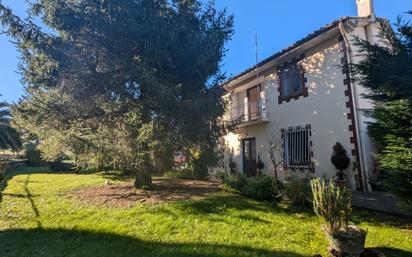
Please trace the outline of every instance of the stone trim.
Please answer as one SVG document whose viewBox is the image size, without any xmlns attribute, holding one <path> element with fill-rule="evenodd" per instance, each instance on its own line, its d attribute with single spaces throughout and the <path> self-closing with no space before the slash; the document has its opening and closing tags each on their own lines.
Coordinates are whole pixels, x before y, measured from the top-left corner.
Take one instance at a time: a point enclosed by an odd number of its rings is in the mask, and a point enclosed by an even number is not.
<svg viewBox="0 0 412 257">
<path fill-rule="evenodd" d="M 363 179 L 361 170 L 360 159 L 359 147 L 357 137 L 358 137 L 355 119 L 354 101 L 354 97 L 351 90 L 353 86 L 350 76 L 350 72 L 349 59 L 347 53 L 347 48 L 346 44 L 342 35 L 338 39 L 340 47 L 340 51 L 342 54 L 341 62 L 342 68 L 342 73 L 344 76 L 343 85 L 346 86 L 344 93 L 347 99 L 346 104 L 346 108 L 348 109 L 347 118 L 350 124 L 348 126 L 348 130 L 351 134 L 350 138 L 350 142 L 352 147 L 351 150 L 351 154 L 353 158 L 353 166 L 357 168 L 357 173 L 358 179 L 356 181 L 360 183 L 357 185 L 358 189 L 363 190 L 363 185 L 362 181 Z"/>
</svg>

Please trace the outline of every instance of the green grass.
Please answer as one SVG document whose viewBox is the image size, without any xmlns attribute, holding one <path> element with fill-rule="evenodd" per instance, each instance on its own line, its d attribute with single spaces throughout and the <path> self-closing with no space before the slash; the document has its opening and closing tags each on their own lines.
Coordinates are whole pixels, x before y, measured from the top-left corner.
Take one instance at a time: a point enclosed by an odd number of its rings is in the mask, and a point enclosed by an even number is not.
<svg viewBox="0 0 412 257">
<path fill-rule="evenodd" d="M 228 193 L 219 193 L 203 200 L 150 205 L 139 204 L 131 209 L 93 207 L 66 196 L 65 192 L 77 188 L 93 185 L 103 185 L 106 177 L 101 174 L 56 174 L 42 168 L 24 169 L 11 174 L 3 193 L 3 201 L 0 207 L 0 256 L 57 256 L 62 257 L 93 256 L 208 257 L 265 256 L 306 257 L 319 253 L 326 257 L 327 242 L 320 228 L 322 222 L 310 212 L 295 212 L 288 209 L 254 201 L 246 198 Z M 412 256 L 412 231 L 400 228 L 406 221 L 364 212 L 356 212 L 355 219 L 361 226 L 368 229 L 367 246 L 378 247 L 390 257 Z"/>
</svg>

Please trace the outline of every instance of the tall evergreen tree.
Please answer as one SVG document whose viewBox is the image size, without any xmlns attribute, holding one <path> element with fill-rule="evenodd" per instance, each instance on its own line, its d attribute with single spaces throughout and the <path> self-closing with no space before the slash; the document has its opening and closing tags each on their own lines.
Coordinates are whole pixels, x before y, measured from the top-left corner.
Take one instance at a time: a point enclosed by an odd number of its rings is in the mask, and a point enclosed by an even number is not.
<svg viewBox="0 0 412 257">
<path fill-rule="evenodd" d="M 217 117 L 223 113 L 222 91 L 217 85 L 223 78 L 219 64 L 225 52 L 224 44 L 232 35 L 233 19 L 223 11 L 216 11 L 213 1 L 203 5 L 196 0 L 38 0 L 29 9 L 30 19 L 22 19 L 12 14 L 10 9 L 0 4 L 0 21 L 7 34 L 13 39 L 20 52 L 21 62 L 20 67 L 26 87 L 27 94 L 14 109 L 16 127 L 37 138 L 40 143 L 39 148 L 46 159 L 53 160 L 64 154 L 72 155 L 78 165 L 99 168 L 113 168 L 137 173 L 136 186 L 151 186 L 151 171 L 170 168 L 173 162 L 173 152 L 177 150 L 198 149 L 205 154 L 212 150 L 220 133 Z M 33 23 L 34 17 L 39 17 L 48 30 L 44 31 Z"/>
<path fill-rule="evenodd" d="M 370 133 L 375 140 L 379 150 L 378 161 L 384 173 L 383 181 L 387 187 L 412 200 L 412 23 L 399 17 L 395 31 L 384 21 L 381 25 L 382 29 L 381 40 L 378 44 L 373 44 L 357 39 L 356 43 L 361 49 L 360 53 L 364 58 L 360 64 L 354 66 L 357 77 L 363 85 L 371 90 L 367 96 L 376 102 L 372 115 L 376 121 L 369 126 Z M 412 11 L 407 14 L 412 16 Z"/>
</svg>

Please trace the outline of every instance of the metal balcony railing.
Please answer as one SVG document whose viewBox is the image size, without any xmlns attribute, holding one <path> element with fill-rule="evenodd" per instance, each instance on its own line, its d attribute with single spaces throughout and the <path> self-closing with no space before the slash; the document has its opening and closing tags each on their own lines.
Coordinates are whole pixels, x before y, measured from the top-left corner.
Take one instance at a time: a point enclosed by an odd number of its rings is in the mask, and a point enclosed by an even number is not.
<svg viewBox="0 0 412 257">
<path fill-rule="evenodd" d="M 223 118 L 226 123 L 233 124 L 258 123 L 260 121 L 268 121 L 268 108 L 267 99 L 261 99 L 254 102 L 249 102 L 241 105 L 229 106 Z"/>
</svg>

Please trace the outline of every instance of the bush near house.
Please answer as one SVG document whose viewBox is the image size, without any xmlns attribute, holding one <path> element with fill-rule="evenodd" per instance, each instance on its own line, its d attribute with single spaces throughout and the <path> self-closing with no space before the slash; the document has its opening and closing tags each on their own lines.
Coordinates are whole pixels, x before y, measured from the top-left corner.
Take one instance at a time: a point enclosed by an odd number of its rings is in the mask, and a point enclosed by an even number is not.
<svg viewBox="0 0 412 257">
<path fill-rule="evenodd" d="M 240 191 L 242 195 L 258 200 L 275 201 L 278 191 L 277 184 L 273 178 L 266 176 L 260 176 L 256 177 L 248 178 L 247 181 L 246 185 L 242 187 Z"/>
<path fill-rule="evenodd" d="M 235 173 L 227 176 L 228 175 L 223 176 L 222 182 L 229 187 L 239 191 L 248 183 L 248 178 L 243 174 L 239 173 Z"/>
<path fill-rule="evenodd" d="M 312 194 L 310 184 L 310 178 L 306 176 L 302 178 L 292 174 L 286 177 L 284 182 L 277 181 L 274 177 L 266 176 L 265 175 L 254 177 L 246 177 L 244 174 L 238 173 L 232 175 L 222 172 L 218 172 L 214 176 L 229 188 L 242 195 L 252 198 L 252 199 L 276 202 L 280 200 L 284 200 L 293 207 L 299 207 L 306 208 L 311 206 L 312 202 Z"/>
<path fill-rule="evenodd" d="M 300 178 L 294 175 L 290 175 L 286 177 L 285 183 L 282 184 L 281 194 L 283 199 L 287 200 L 293 206 L 298 207 L 296 206 L 306 207 L 310 206 L 312 202 L 312 195 L 310 183 L 310 178 L 306 176 L 302 178 Z"/>
<path fill-rule="evenodd" d="M 383 186 L 392 190 L 396 192 L 403 197 L 408 200 L 411 205 L 412 203 L 412 137 L 408 139 L 397 138 L 393 136 L 387 136 L 388 144 L 383 152 L 380 157 L 380 162 L 381 166 L 384 170 L 382 175 L 383 181 Z"/>
<path fill-rule="evenodd" d="M 271 177 L 267 176 L 247 177 L 243 174 L 237 173 L 239 174 L 230 175 L 223 178 L 222 182 L 230 188 L 234 189 L 242 195 L 246 196 L 253 199 L 261 201 L 269 201 L 273 202 L 276 201 L 279 191 L 278 185 L 275 179 Z"/>
</svg>

